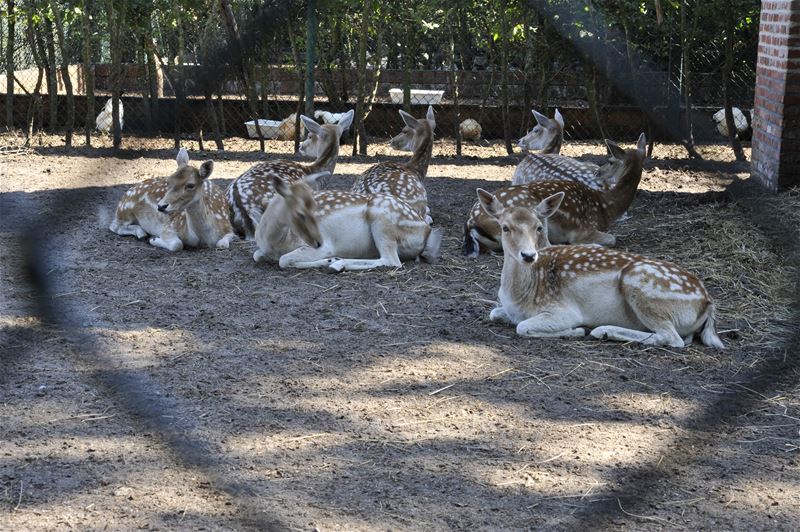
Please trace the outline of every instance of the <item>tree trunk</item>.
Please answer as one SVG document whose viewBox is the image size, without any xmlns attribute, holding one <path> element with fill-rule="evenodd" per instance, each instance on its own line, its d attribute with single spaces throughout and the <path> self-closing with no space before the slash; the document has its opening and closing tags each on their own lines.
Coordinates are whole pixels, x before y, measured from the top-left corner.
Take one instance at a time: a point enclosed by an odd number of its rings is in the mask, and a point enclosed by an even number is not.
<svg viewBox="0 0 800 532">
<path fill-rule="evenodd" d="M 738 131 L 736 127 L 732 109 L 731 94 L 731 74 L 733 67 L 734 58 L 733 47 L 735 35 L 735 22 L 731 9 L 726 9 L 726 18 L 725 60 L 722 71 L 724 92 L 724 100 L 725 118 L 728 132 L 729 140 L 737 161 L 747 161 L 746 157 L 741 144 L 738 138 Z"/>
<path fill-rule="evenodd" d="M 375 55 L 378 61 L 374 64 L 374 72 L 373 86 L 366 103 L 363 118 L 358 125 L 358 129 L 360 133 L 359 151 L 361 155 L 367 155 L 367 137 L 365 124 L 371 112 L 380 84 L 380 80 L 382 73 L 382 58 L 384 51 L 384 29 L 382 25 L 378 31 L 376 38 L 376 51 Z"/>
<path fill-rule="evenodd" d="M 90 4 L 91 0 L 85 0 L 82 15 L 82 24 L 83 36 L 82 40 L 83 70 L 84 82 L 86 95 L 85 140 L 86 146 L 91 146 L 91 137 L 95 124 L 94 77 L 94 65 L 92 57 L 91 28 Z"/>
<path fill-rule="evenodd" d="M 119 107 L 123 74 L 121 62 L 121 30 L 125 16 L 127 0 L 123 0 L 122 5 L 118 10 L 114 8 L 114 0 L 107 0 L 107 10 L 109 34 L 110 38 L 111 70 L 112 94 L 112 115 L 113 147 L 118 150 L 121 146 L 121 126 L 119 112 Z"/>
<path fill-rule="evenodd" d="M 315 58 L 317 35 L 317 9 L 316 0 L 308 0 L 307 6 L 306 27 L 306 58 L 305 81 L 305 115 L 309 117 L 313 117 L 314 109 L 314 80 Z"/>
<path fill-rule="evenodd" d="M 366 53 L 366 49 L 372 6 L 372 0 L 363 0 L 361 16 L 362 20 L 358 46 L 358 65 L 357 96 L 354 123 L 358 125 L 363 122 L 364 104 L 366 85 L 366 72 L 367 68 Z M 359 127 L 355 127 L 354 131 L 352 155 L 356 156 L 362 135 Z M 366 138 L 363 143 L 366 144 Z"/>
<path fill-rule="evenodd" d="M 71 148 L 75 121 L 75 104 L 72 81 L 70 77 L 68 61 L 65 46 L 65 39 L 63 21 L 57 0 L 50 0 L 50 4 L 56 29 L 56 33 L 58 46 L 61 57 L 61 71 L 66 93 L 67 115 L 65 141 L 65 148 Z"/>
<path fill-rule="evenodd" d="M 14 129 L 14 79 L 15 65 L 14 61 L 15 37 L 15 24 L 16 20 L 15 9 L 15 0 L 7 0 L 8 13 L 7 22 L 7 28 L 6 61 L 6 99 L 5 97 L 6 126 L 10 129 Z"/>
<path fill-rule="evenodd" d="M 451 31 L 450 36 L 450 48 L 449 52 L 450 68 L 450 82 L 453 93 L 453 104 L 455 116 L 454 125 L 454 135 L 456 142 L 456 156 L 461 158 L 462 150 L 462 140 L 460 126 L 461 120 L 459 104 L 459 93 L 458 86 L 459 80 L 458 71 L 456 67 L 455 52 L 455 36 Z"/>
<path fill-rule="evenodd" d="M 507 0 L 501 0 L 501 37 L 502 41 L 501 52 L 501 69 L 502 112 L 503 130 L 504 139 L 506 150 L 509 155 L 513 155 L 513 148 L 511 140 L 509 109 L 508 67 L 508 39 L 509 41 L 508 27 Z"/>
<path fill-rule="evenodd" d="M 687 0 L 681 0 L 680 5 L 681 56 L 681 65 L 682 81 L 681 86 L 683 93 L 684 115 L 684 131 L 685 135 L 683 142 L 689 156 L 694 159 L 703 158 L 695 151 L 693 132 L 691 83 L 692 81 L 690 60 L 692 43 L 694 39 L 693 31 L 690 35 L 687 25 L 687 21 L 686 6 Z M 695 25 L 698 19 L 695 15 L 694 19 Z"/>
<path fill-rule="evenodd" d="M 58 123 L 58 86 L 55 47 L 53 32 L 53 28 L 51 20 L 45 15 L 43 18 L 43 34 L 46 47 L 46 54 L 44 58 L 46 65 L 46 78 L 48 93 L 48 112 L 49 116 L 48 123 L 48 128 L 52 133 L 56 130 Z"/>
<path fill-rule="evenodd" d="M 37 38 L 33 23 L 32 13 L 29 10 L 27 18 L 27 26 L 28 40 L 32 55 L 38 71 L 36 84 L 30 100 L 26 117 L 25 146 L 29 146 L 31 141 L 34 130 L 34 123 L 37 115 L 41 110 L 42 105 L 41 90 L 42 83 L 44 76 L 44 68 L 42 62 L 42 45 Z"/>
</svg>

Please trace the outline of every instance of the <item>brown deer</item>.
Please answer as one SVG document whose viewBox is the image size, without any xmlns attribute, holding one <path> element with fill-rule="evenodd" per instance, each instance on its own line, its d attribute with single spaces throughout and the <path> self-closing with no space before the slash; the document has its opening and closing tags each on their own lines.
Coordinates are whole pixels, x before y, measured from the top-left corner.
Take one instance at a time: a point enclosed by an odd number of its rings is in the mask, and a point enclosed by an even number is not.
<svg viewBox="0 0 800 532">
<path fill-rule="evenodd" d="M 594 338 L 682 348 L 698 333 L 703 344 L 719 349 L 725 348 L 715 330 L 715 307 L 702 282 L 695 276 L 672 263 L 594 245 L 550 246 L 547 235 L 548 220 L 555 215 L 566 196 L 562 191 L 546 197 L 532 208 L 528 205 L 508 206 L 490 193 L 478 188 L 478 197 L 486 213 L 502 227 L 502 244 L 505 251 L 497 307 L 490 312 L 490 320 L 513 324 L 518 335 L 537 337 L 584 337 L 587 327 Z"/>
<path fill-rule="evenodd" d="M 255 230 L 264 211 L 274 195 L 273 178 L 277 176 L 285 180 L 294 181 L 299 180 L 309 175 L 327 170 L 329 176 L 334 171 L 339 151 L 339 141 L 342 133 L 348 129 L 352 123 L 354 112 L 350 109 L 337 124 L 328 124 L 320 125 L 312 119 L 301 114 L 301 120 L 308 133 L 308 137 L 301 143 L 299 151 L 302 155 L 316 158 L 312 164 L 304 164 L 289 160 L 278 160 L 262 162 L 252 167 L 234 180 L 227 189 L 227 196 L 234 228 L 248 239 L 253 238 Z"/>
<path fill-rule="evenodd" d="M 559 180 L 576 181 L 595 189 L 602 190 L 608 190 L 614 183 L 608 179 L 614 176 L 600 172 L 600 167 L 596 164 L 579 160 L 559 154 L 563 140 L 564 120 L 559 111 L 555 111 L 554 119 L 550 119 L 534 110 L 532 112 L 537 121 L 537 125 L 517 143 L 526 153 L 537 149 L 541 153 L 528 153 L 516 168 L 512 178 L 512 185 L 520 185 L 535 181 Z"/>
<path fill-rule="evenodd" d="M 436 126 L 433 108 L 429 105 L 426 119 L 417 119 L 404 111 L 399 112 L 406 126 L 400 134 L 390 140 L 390 144 L 395 149 L 414 152 L 411 159 L 404 163 L 385 162 L 372 166 L 356 179 L 351 191 L 357 194 L 388 194 L 399 198 L 410 205 L 425 219 L 430 223 L 429 209 L 427 203 L 427 195 L 423 180 L 426 176 L 432 153 L 435 126 Z"/>
<path fill-rule="evenodd" d="M 364 270 L 382 267 L 399 268 L 403 261 L 422 259 L 431 263 L 437 260 L 442 238 L 441 229 L 434 229 L 408 204 L 393 196 L 381 194 L 366 195 L 334 190 L 314 191 L 314 182 L 321 174 L 314 174 L 302 180 L 289 181 L 273 176 L 273 186 L 277 194 L 269 204 L 256 229 L 255 238 L 258 248 L 253 257 L 257 263 L 267 259 L 278 260 L 280 268 L 311 268 L 326 267 L 333 271 Z"/>
<path fill-rule="evenodd" d="M 611 224 L 622 216 L 633 202 L 641 178 L 646 149 L 646 140 L 643 133 L 638 140 L 636 148 L 625 150 L 613 142 L 606 140 L 609 156 L 609 163 L 601 167 L 601 172 L 618 183 L 609 191 L 596 190 L 576 181 L 534 181 L 525 185 L 513 185 L 496 191 L 495 196 L 507 207 L 522 207 L 533 208 L 545 198 L 560 191 L 565 193 L 563 204 L 548 223 L 548 236 L 551 242 L 562 244 L 591 243 L 613 246 L 616 240 L 614 236 L 605 232 Z M 502 251 L 501 229 L 493 217 L 488 215 L 483 209 L 480 202 L 476 202 L 465 225 L 464 244 L 464 255 L 475 258 L 482 250 L 497 252 Z"/>
<path fill-rule="evenodd" d="M 224 193 L 210 182 L 209 177 L 213 170 L 213 161 L 205 161 L 199 169 L 190 165 L 188 152 L 181 147 L 176 159 L 178 169 L 170 176 L 145 180 L 129 189 L 119 202 L 109 230 L 121 235 L 131 235 L 141 238 L 152 234 L 149 244 L 176 252 L 184 247 L 207 247 L 228 248 L 231 241 L 237 239 L 229 219 L 228 208 Z"/>
</svg>

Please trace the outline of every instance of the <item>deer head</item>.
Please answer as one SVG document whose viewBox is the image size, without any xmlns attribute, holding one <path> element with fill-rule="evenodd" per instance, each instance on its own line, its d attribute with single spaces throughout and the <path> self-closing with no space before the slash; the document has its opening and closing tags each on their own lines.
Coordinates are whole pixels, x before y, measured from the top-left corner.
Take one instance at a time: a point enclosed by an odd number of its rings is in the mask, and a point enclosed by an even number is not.
<svg viewBox="0 0 800 532">
<path fill-rule="evenodd" d="M 277 194 L 281 196 L 285 203 L 285 209 L 286 221 L 293 232 L 311 247 L 318 248 L 322 246 L 323 240 L 314 212 L 317 206 L 315 201 L 313 189 L 316 185 L 316 181 L 322 177 L 329 176 L 330 172 L 325 171 L 309 175 L 300 181 L 288 182 L 277 176 L 273 176 L 273 185 Z"/>
<path fill-rule="evenodd" d="M 626 150 L 611 140 L 606 139 L 605 142 L 607 147 L 608 161 L 597 169 L 597 177 L 600 182 L 604 182 L 611 186 L 613 186 L 620 176 L 627 172 L 634 164 L 641 164 L 646 155 L 646 151 L 647 141 L 643 132 L 638 139 L 636 148 L 632 150 Z"/>
<path fill-rule="evenodd" d="M 189 166 L 189 156 L 185 148 L 180 148 L 176 160 L 179 169 L 167 178 L 167 191 L 164 196 L 158 203 L 159 212 L 173 213 L 183 210 L 203 197 L 203 184 L 213 171 L 213 161 L 209 160 L 204 162 L 199 169 Z"/>
<path fill-rule="evenodd" d="M 564 124 L 564 120 L 559 110 L 556 109 L 553 120 L 549 118 L 533 109 L 532 113 L 538 123 L 527 135 L 518 140 L 518 144 L 523 150 L 530 151 L 537 151 L 544 150 L 551 143 L 553 139 L 563 135 Z"/>
<path fill-rule="evenodd" d="M 302 114 L 301 119 L 308 133 L 308 137 L 300 144 L 299 151 L 301 155 L 312 157 L 316 159 L 329 151 L 331 146 L 335 144 L 338 147 L 339 140 L 343 132 L 350 128 L 353 120 L 354 111 L 350 109 L 340 120 L 337 124 L 328 124 L 320 125 L 314 120 Z"/>
<path fill-rule="evenodd" d="M 423 121 L 427 121 L 431 131 L 435 130 L 436 125 L 434 112 L 432 106 L 429 105 L 425 119 L 417 119 L 408 113 L 402 110 L 399 111 L 401 117 L 406 125 L 401 132 L 390 140 L 390 146 L 394 149 L 401 151 L 414 151 L 422 140 L 426 131 L 422 123 Z"/>
<path fill-rule="evenodd" d="M 539 250 L 549 246 L 547 219 L 553 215 L 559 208 L 564 197 L 564 192 L 559 192 L 544 199 L 533 210 L 523 207 L 513 207 L 505 208 L 501 202 L 492 194 L 479 188 L 476 193 L 486 213 L 497 221 L 503 231 L 501 235 L 504 255 L 522 263 L 534 263 L 538 257 Z"/>
</svg>

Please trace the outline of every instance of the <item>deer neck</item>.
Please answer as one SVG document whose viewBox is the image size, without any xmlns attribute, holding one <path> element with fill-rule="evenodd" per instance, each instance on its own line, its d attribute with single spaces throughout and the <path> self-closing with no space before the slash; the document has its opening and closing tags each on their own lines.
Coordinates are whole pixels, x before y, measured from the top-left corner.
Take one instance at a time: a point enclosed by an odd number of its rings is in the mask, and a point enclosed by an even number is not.
<svg viewBox="0 0 800 532">
<path fill-rule="evenodd" d="M 338 137 L 324 147 L 324 149 L 317 158 L 308 168 L 310 173 L 314 173 L 324 171 L 329 171 L 333 175 L 337 160 L 339 151 L 339 141 Z"/>
<path fill-rule="evenodd" d="M 499 292 L 499 301 L 509 314 L 523 314 L 527 302 L 538 293 L 540 286 L 538 271 L 538 261 L 533 264 L 524 264 L 505 256 L 501 276 L 501 284 Z"/>
<path fill-rule="evenodd" d="M 562 146 L 563 140 L 563 131 L 559 130 L 558 134 L 551 139 L 545 147 L 541 150 L 541 154 L 559 154 Z"/>
<path fill-rule="evenodd" d="M 432 155 L 433 141 L 433 131 L 427 121 L 423 121 L 423 131 L 421 137 L 417 142 L 411 158 L 406 164 L 407 167 L 418 172 L 420 176 L 425 177 L 427 172 Z"/>
<path fill-rule="evenodd" d="M 185 209 L 189 229 L 192 231 L 202 240 L 204 235 L 209 235 L 213 227 L 213 214 L 210 212 L 208 204 L 208 193 L 205 189 L 205 185 L 203 185 L 204 190 L 201 197 L 197 200 L 190 203 Z"/>
<path fill-rule="evenodd" d="M 609 221 L 614 221 L 624 214 L 628 209 L 634 200 L 642 175 L 642 162 L 637 160 L 626 164 L 622 167 L 622 174 L 618 180 L 616 186 L 610 190 L 603 193 L 604 199 L 608 206 L 607 213 Z"/>
<path fill-rule="evenodd" d="M 288 216 L 286 202 L 282 197 L 276 194 L 269 204 L 266 210 L 262 216 L 262 223 L 263 231 L 256 232 L 256 239 L 260 248 L 266 250 L 268 256 L 275 259 L 286 253 L 292 251 L 298 247 L 296 238 L 291 230 L 287 220 Z"/>
</svg>

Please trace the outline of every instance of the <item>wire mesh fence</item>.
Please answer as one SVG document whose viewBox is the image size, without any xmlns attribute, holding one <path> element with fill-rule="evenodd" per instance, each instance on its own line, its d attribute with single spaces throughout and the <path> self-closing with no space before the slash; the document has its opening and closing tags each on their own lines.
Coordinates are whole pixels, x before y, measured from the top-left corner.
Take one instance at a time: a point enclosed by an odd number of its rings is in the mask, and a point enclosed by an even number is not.
<svg viewBox="0 0 800 532">
<path fill-rule="evenodd" d="M 209 1 L 171 10 L 149 3 L 65 4 L 8 5 L 0 31 L 2 74 L 0 90 L 6 94 L 2 124 L 26 131 L 84 129 L 112 130 L 114 97 L 121 99 L 121 135 L 157 135 L 211 140 L 221 147 L 229 136 L 292 140 L 299 125 L 296 114 L 309 111 L 322 123 L 351 108 L 361 110 L 356 123 L 364 143 L 393 136 L 402 126 L 397 109 L 422 113 L 431 104 L 437 112 L 437 135 L 458 142 L 503 141 L 508 148 L 532 126 L 531 108 L 549 112 L 558 107 L 566 120 L 566 139 L 634 139 L 644 129 L 660 140 L 695 142 L 726 142 L 728 133 L 718 110 L 732 106 L 738 134 L 747 139 L 752 109 L 759 3 L 753 0 L 706 2 L 689 0 L 676 4 L 589 1 L 569 8 L 577 14 L 567 29 L 548 16 L 549 10 L 562 8 L 559 2 L 434 3 L 404 1 L 391 8 L 368 3 L 330 2 L 320 9 L 314 32 L 303 31 L 303 4 L 290 2 L 256 4 Z M 659 130 L 650 117 L 657 111 L 632 98 L 629 90 L 652 93 L 659 109 L 681 127 L 673 131 Z M 598 62 L 587 48 L 602 45 L 605 56 Z M 313 98 L 305 96 L 306 87 L 313 89 Z M 308 50 L 315 52 L 308 69 Z M 713 16 L 720 9 L 730 16 Z"/>
</svg>

